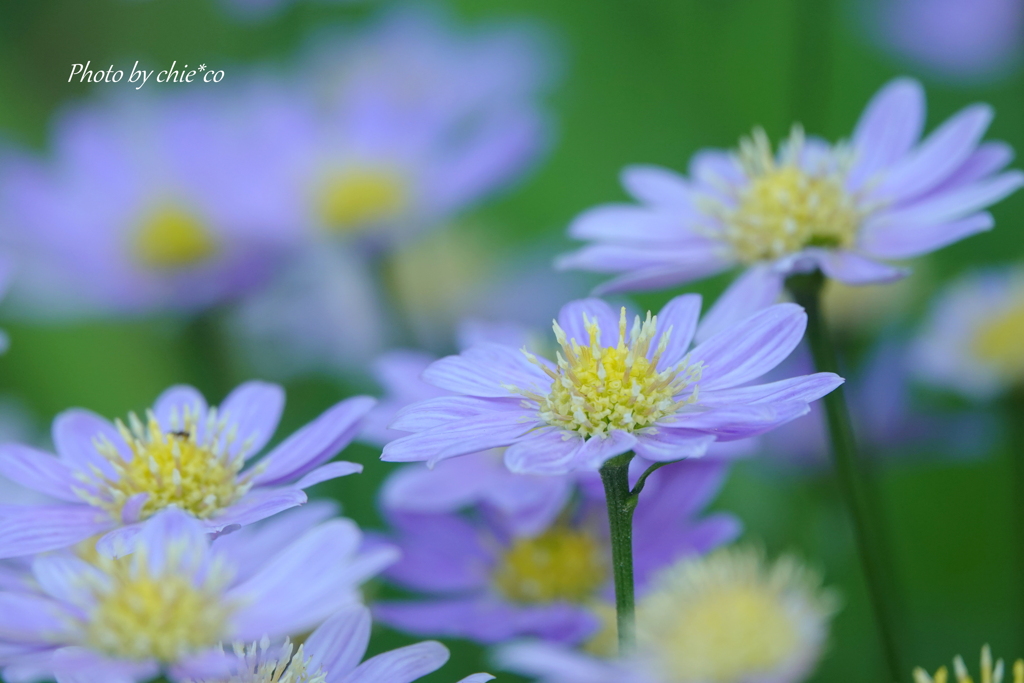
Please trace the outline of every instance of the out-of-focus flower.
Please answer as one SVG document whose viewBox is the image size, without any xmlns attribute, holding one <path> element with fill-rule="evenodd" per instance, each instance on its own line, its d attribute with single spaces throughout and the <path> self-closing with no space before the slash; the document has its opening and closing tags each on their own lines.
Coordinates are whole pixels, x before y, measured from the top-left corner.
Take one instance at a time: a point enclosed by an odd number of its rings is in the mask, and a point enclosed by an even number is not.
<svg viewBox="0 0 1024 683">
<path fill-rule="evenodd" d="M 0 643 L 24 650 L 2 658 L 4 676 L 11 680 L 50 678 L 100 683 L 149 680 L 163 671 L 171 680 L 215 678 L 227 672 L 230 660 L 220 649 L 221 643 L 287 637 L 311 630 L 344 606 L 360 601 L 359 584 L 396 558 L 391 547 L 360 553 L 361 534 L 353 522 L 341 519 L 325 522 L 291 538 L 276 554 L 239 557 L 211 542 L 204 525 L 182 510 L 168 509 L 155 516 L 131 542 L 131 554 L 115 559 L 100 555 L 80 557 L 69 551 L 39 555 L 32 563 L 32 573 L 39 589 L 34 592 L 0 592 Z M 245 567 L 255 559 L 257 568 Z"/>
<path fill-rule="evenodd" d="M 981 681 L 995 683 L 1002 683 L 1004 675 L 1004 664 L 1002 659 L 998 660 L 993 667 L 991 648 L 987 644 L 982 648 L 980 660 Z M 913 671 L 914 683 L 946 683 L 948 676 L 948 671 L 944 665 L 936 671 L 935 676 L 930 676 L 925 670 L 919 667 Z M 952 660 L 957 683 L 971 683 L 974 679 L 969 675 L 968 670 L 962 658 L 958 655 Z M 1024 683 L 1024 660 L 1019 659 L 1014 662 L 1012 671 L 1013 683 Z"/>
<path fill-rule="evenodd" d="M 500 649 L 498 660 L 502 667 L 552 683 L 797 683 L 804 680 L 816 663 L 827 637 L 828 621 L 835 609 L 835 598 L 821 587 L 820 578 L 792 558 L 781 558 L 768 567 L 757 552 L 729 548 L 702 558 L 685 559 L 659 576 L 654 589 L 637 604 L 637 653 L 619 659 L 603 660 L 549 643 L 516 643 Z"/>
<path fill-rule="evenodd" d="M 1024 345 L 1020 342 L 1024 335 L 1024 267 L 1002 269 L 968 274 L 951 285 L 935 300 L 930 316 L 913 349 L 912 363 L 921 380 L 979 399 L 991 398 L 1008 389 L 1024 385 Z"/>
<path fill-rule="evenodd" d="M 690 351 L 701 305 L 699 295 L 684 295 L 671 300 L 658 316 L 637 317 L 629 327 L 624 308 L 618 316 L 608 304 L 595 298 L 571 302 L 560 313 L 553 332 L 561 349 L 557 364 L 506 345 L 483 343 L 433 363 L 422 376 L 425 380 L 456 395 L 427 400 L 403 409 L 391 427 L 411 434 L 386 444 L 381 458 L 388 461 L 424 461 L 431 462 L 505 446 L 505 463 L 513 473 L 562 474 L 579 469 L 597 469 L 610 458 L 630 450 L 651 461 L 670 461 L 703 455 L 711 443 L 732 441 L 762 434 L 809 411 L 808 404 L 837 387 L 843 380 L 832 373 L 817 373 L 770 384 L 747 386 L 781 362 L 801 340 L 806 324 L 805 311 L 793 304 L 775 304 L 711 336 Z"/>
<path fill-rule="evenodd" d="M 0 205 L 5 220 L 4 243 L 18 258 L 20 266 L 11 299 L 27 315 L 81 315 L 88 312 L 123 313 L 202 309 L 235 297 L 266 281 L 298 233 L 271 210 L 265 154 L 245 133 L 245 107 L 235 104 L 235 98 L 194 95 L 109 101 L 73 108 L 56 122 L 49 159 L 10 153 L 0 162 Z"/>
<path fill-rule="evenodd" d="M 848 391 L 849 406 L 861 450 L 865 454 L 898 458 L 911 458 L 916 453 L 940 454 L 952 458 L 972 457 L 985 453 L 994 442 L 998 427 L 991 415 L 981 412 L 938 410 L 923 411 L 912 404 L 910 353 L 905 343 L 887 338 L 875 346 L 860 367 L 853 372 Z M 761 440 L 762 449 L 773 462 L 804 466 L 827 465 L 829 446 L 821 405 L 815 403 L 808 414 L 789 423 L 766 435 Z M 805 348 L 800 348 L 784 365 L 786 374 L 798 374 L 813 366 Z"/>
<path fill-rule="evenodd" d="M 271 439 L 283 408 L 284 392 L 278 385 L 250 381 L 236 388 L 218 409 L 208 407 L 204 398 L 191 386 L 175 386 L 162 393 L 143 421 L 132 414 L 127 425 L 119 421 L 113 425 L 88 410 L 74 409 L 59 415 L 52 426 L 57 456 L 15 443 L 0 446 L 0 473 L 16 483 L 59 500 L 53 505 L 8 506 L 0 517 L 0 557 L 26 555 L 66 547 L 98 534 L 106 534 L 99 543 L 107 552 L 115 552 L 144 526 L 147 518 L 172 505 L 195 517 L 208 533 L 223 533 L 307 502 L 303 489 L 325 480 L 361 471 L 361 465 L 342 461 L 326 464 L 359 430 L 359 420 L 375 403 L 370 397 L 356 397 L 340 402 L 275 447 L 253 466 L 244 467 Z"/>
<path fill-rule="evenodd" d="M 1022 50 L 1021 34 L 1024 29 L 1024 4 L 1017 0 L 881 0 L 868 5 L 872 14 L 869 20 L 879 39 L 897 54 L 944 77 L 970 81 L 986 80 L 1005 75 L 1020 62 Z"/>
<path fill-rule="evenodd" d="M 449 652 L 442 644 L 432 641 L 422 642 L 380 654 L 360 663 L 369 642 L 371 626 L 370 612 L 361 605 L 353 605 L 343 609 L 322 624 L 296 649 L 287 640 L 283 646 L 275 647 L 267 639 L 246 647 L 239 644 L 234 647 L 235 658 L 230 676 L 196 683 L 409 683 L 440 668 L 449 659 Z M 485 683 L 495 677 L 485 673 L 477 673 L 463 679 L 458 683 Z"/>
<path fill-rule="evenodd" d="M 838 333 L 866 336 L 872 336 L 886 327 L 905 319 L 913 305 L 928 288 L 929 280 L 922 281 L 922 267 L 916 267 L 913 275 L 895 283 L 853 286 L 834 280 L 826 281 L 822 294 L 822 303 L 830 328 Z"/>
<path fill-rule="evenodd" d="M 1024 174 L 1017 171 L 999 172 L 1013 157 L 1009 146 L 999 142 L 979 143 L 993 115 L 990 107 L 976 104 L 961 111 L 919 144 L 925 114 L 924 91 L 916 81 L 901 78 L 886 85 L 871 101 L 857 125 L 851 142 L 832 146 L 796 128 L 775 154 L 765 132 L 759 129 L 734 152 L 707 149 L 693 158 L 688 179 L 664 168 L 646 166 L 628 167 L 621 176 L 624 187 L 641 205 L 603 205 L 587 211 L 574 221 L 569 234 L 594 243 L 560 259 L 560 266 L 621 275 L 599 288 L 606 292 L 663 288 L 741 265 L 747 270 L 723 296 L 723 301 L 748 305 L 752 311 L 775 299 L 787 275 L 820 269 L 827 277 L 852 285 L 887 282 L 903 277 L 905 271 L 877 260 L 916 257 L 991 227 L 994 220 L 984 209 L 1024 184 Z"/>
<path fill-rule="evenodd" d="M 463 637 L 490 644 L 518 636 L 536 636 L 561 642 L 578 643 L 599 633 L 603 605 L 613 599 L 607 517 L 600 484 L 595 487 L 582 487 L 580 504 L 565 509 L 548 527 L 529 535 L 516 531 L 517 521 L 491 511 L 472 520 L 453 514 L 391 514 L 403 558 L 385 574 L 393 583 L 431 595 L 425 600 L 380 603 L 375 607 L 379 618 L 390 625 L 421 635 Z M 637 588 L 642 594 L 654 572 L 681 557 L 700 554 L 736 538 L 740 523 L 730 515 L 716 514 L 699 518 L 700 510 L 717 494 L 726 474 L 727 464 L 704 461 L 673 464 L 652 474 L 637 507 L 634 522 L 634 557 Z"/>
</svg>

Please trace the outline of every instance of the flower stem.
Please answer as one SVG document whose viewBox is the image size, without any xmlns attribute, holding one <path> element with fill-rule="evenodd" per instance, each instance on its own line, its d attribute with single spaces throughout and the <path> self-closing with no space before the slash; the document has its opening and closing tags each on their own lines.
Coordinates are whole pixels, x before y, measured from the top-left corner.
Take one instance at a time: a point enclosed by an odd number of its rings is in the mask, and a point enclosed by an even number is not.
<svg viewBox="0 0 1024 683">
<path fill-rule="evenodd" d="M 631 493 L 628 478 L 629 464 L 634 455 L 630 452 L 612 458 L 603 465 L 600 472 L 605 491 L 610 528 L 618 637 L 620 654 L 624 654 L 632 649 L 635 643 L 635 620 L 632 533 L 632 520 L 638 497 Z"/>
<path fill-rule="evenodd" d="M 867 492 L 858 461 L 852 426 L 842 385 L 822 399 L 825 408 L 827 425 L 840 491 L 851 518 L 856 543 L 890 679 L 896 681 L 903 679 L 903 670 L 900 664 L 894 631 L 892 603 L 889 597 L 887 574 L 879 535 L 875 532 Z M 838 360 L 821 311 L 821 293 L 825 280 L 819 270 L 811 274 L 790 276 L 785 284 L 798 304 L 804 307 L 808 317 L 807 338 L 817 371 L 838 373 Z"/>
</svg>

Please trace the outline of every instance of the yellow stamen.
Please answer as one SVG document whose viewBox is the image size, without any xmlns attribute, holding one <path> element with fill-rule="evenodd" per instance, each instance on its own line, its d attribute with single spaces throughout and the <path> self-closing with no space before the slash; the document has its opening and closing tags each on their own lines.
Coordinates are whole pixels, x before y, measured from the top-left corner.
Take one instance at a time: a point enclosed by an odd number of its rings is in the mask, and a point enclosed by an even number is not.
<svg viewBox="0 0 1024 683">
<path fill-rule="evenodd" d="M 233 645 L 234 653 L 240 663 L 239 669 L 228 678 L 196 683 L 326 683 L 327 673 L 320 668 L 314 671 L 309 670 L 310 658 L 305 655 L 303 645 L 293 652 L 293 644 L 287 639 L 281 649 L 273 651 L 268 640 L 264 638 L 259 644 L 253 643 L 247 647 L 237 643 Z"/>
<path fill-rule="evenodd" d="M 518 538 L 503 556 L 493 576 L 494 585 L 501 594 L 511 601 L 523 603 L 548 603 L 558 601 L 581 603 L 588 601 L 607 580 L 608 572 L 605 560 L 605 548 L 589 533 L 558 526 L 551 529 L 536 538 Z"/>
<path fill-rule="evenodd" d="M 194 214 L 173 206 L 167 206 L 160 208 L 148 215 L 135 235 L 134 252 L 140 263 L 149 268 L 160 270 L 171 270 L 193 266 L 212 257 L 218 248 L 211 233 Z"/>
<path fill-rule="evenodd" d="M 582 346 L 579 340 L 569 338 L 556 321 L 552 327 L 561 350 L 557 355 L 557 370 L 549 369 L 524 349 L 527 359 L 543 368 L 553 380 L 549 395 L 543 396 L 513 387 L 508 387 L 538 403 L 541 417 L 550 424 L 578 432 L 585 437 L 606 436 L 614 429 L 632 432 L 647 428 L 677 412 L 680 408 L 697 400 L 697 383 L 703 369 L 701 364 L 688 365 L 686 359 L 675 365 L 658 371 L 658 363 L 667 346 L 671 329 L 662 334 L 658 345 L 651 354 L 651 345 L 656 335 L 657 318 L 649 312 L 643 322 L 638 315 L 628 333 L 625 307 L 620 312 L 618 344 L 612 347 L 602 347 L 600 343 L 601 332 L 597 321 L 583 317 L 589 339 Z M 676 398 L 688 390 L 686 397 Z"/>
<path fill-rule="evenodd" d="M 97 493 L 79 489 L 78 494 L 88 503 L 107 510 L 117 519 L 122 519 L 125 504 L 135 495 L 144 493 L 148 496 L 137 518 L 145 519 L 172 504 L 200 518 L 210 518 L 236 501 L 249 490 L 255 469 L 239 478 L 246 451 L 245 443 L 232 455 L 231 448 L 237 437 L 233 427 L 218 419 L 215 408 L 204 417 L 187 411 L 183 416 L 172 415 L 172 429 L 165 433 L 151 411 L 145 425 L 132 413 L 129 417 L 130 428 L 118 419 L 116 425 L 133 456 L 126 461 L 115 446 L 105 439 L 96 440 L 94 446 L 116 472 L 115 477 L 107 477 L 99 468 L 79 477 Z"/>
<path fill-rule="evenodd" d="M 811 246 L 841 247 L 853 244 L 862 217 L 854 198 L 845 188 L 846 165 L 842 148 L 833 152 L 834 158 L 820 169 L 809 171 L 799 162 L 804 150 L 804 133 L 795 125 L 785 146 L 782 161 L 777 161 L 768 138 L 763 129 L 755 129 L 751 137 L 741 140 L 738 159 L 750 182 L 730 206 L 714 201 L 707 209 L 723 222 L 726 237 L 743 263 L 775 259 Z"/>
<path fill-rule="evenodd" d="M 318 202 L 319 213 L 326 226 L 332 231 L 338 233 L 349 233 L 365 229 L 400 214 L 405 208 L 409 200 L 407 186 L 401 175 L 390 169 L 377 168 L 341 171 L 329 175 L 321 187 Z"/>
</svg>

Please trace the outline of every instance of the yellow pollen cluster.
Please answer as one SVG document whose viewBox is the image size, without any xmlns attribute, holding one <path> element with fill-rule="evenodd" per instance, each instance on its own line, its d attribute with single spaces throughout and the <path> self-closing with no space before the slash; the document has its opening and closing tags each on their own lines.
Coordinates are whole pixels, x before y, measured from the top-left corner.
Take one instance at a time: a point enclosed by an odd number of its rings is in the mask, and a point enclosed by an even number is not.
<svg viewBox="0 0 1024 683">
<path fill-rule="evenodd" d="M 315 671 L 309 671 L 310 658 L 305 656 L 303 645 L 293 652 L 293 645 L 287 639 L 282 647 L 272 652 L 269 641 L 265 638 L 258 644 L 253 642 L 248 648 L 237 643 L 233 645 L 234 654 L 241 663 L 239 669 L 228 678 L 199 683 L 326 683 L 326 672 L 319 668 Z"/>
<path fill-rule="evenodd" d="M 1002 683 L 1004 675 L 1004 664 L 1002 658 L 993 664 L 990 646 L 986 645 L 982 648 L 980 660 L 980 676 L 979 683 Z M 916 668 L 913 673 L 915 683 L 948 683 L 948 670 L 943 666 L 938 669 L 933 677 L 921 668 Z M 954 660 L 954 670 L 956 677 L 956 683 L 974 683 L 974 679 L 970 675 L 962 658 L 958 655 Z M 1013 683 L 1024 683 L 1024 660 L 1018 659 L 1013 666 Z"/>
<path fill-rule="evenodd" d="M 720 551 L 705 558 L 683 561 L 662 575 L 656 589 L 642 600 L 638 608 L 638 645 L 658 664 L 666 679 L 682 683 L 734 683 L 773 677 L 807 656 L 812 659 L 821 642 L 809 642 L 809 632 L 824 631 L 823 622 L 831 611 L 828 598 L 817 594 L 816 581 L 799 565 L 785 558 L 766 570 L 758 553 L 741 551 Z"/>
<path fill-rule="evenodd" d="M 557 370 L 550 369 L 524 349 L 527 358 L 545 371 L 552 379 L 550 393 L 545 396 L 510 386 L 506 387 L 537 402 L 541 418 L 550 424 L 577 432 L 585 437 L 606 436 L 614 429 L 632 432 L 647 428 L 697 400 L 697 383 L 703 370 L 700 364 L 689 366 L 686 360 L 660 371 L 657 366 L 669 340 L 671 328 L 662 335 L 657 347 L 648 359 L 657 326 L 657 317 L 648 312 L 644 322 L 637 316 L 627 334 L 626 312 L 624 307 L 620 315 L 618 344 L 612 347 L 601 347 L 599 323 L 584 316 L 584 322 L 589 338 L 586 347 L 574 339 L 570 339 L 555 321 L 554 333 L 561 350 L 557 355 Z M 690 393 L 682 399 L 676 397 L 692 387 Z"/>
<path fill-rule="evenodd" d="M 1001 374 L 1016 380 L 1024 380 L 1024 290 L 1017 295 L 1022 299 L 979 327 L 973 338 L 973 350 L 977 357 L 987 363 L 997 366 Z"/>
<path fill-rule="evenodd" d="M 217 245 L 209 231 L 197 217 L 189 212 L 173 206 L 160 208 L 148 215 L 135 235 L 134 252 L 139 262 L 149 268 L 157 270 L 171 270 L 195 265 L 213 256 L 217 249 Z"/>
<path fill-rule="evenodd" d="M 199 415 L 187 412 L 182 416 L 172 415 L 172 431 L 164 432 L 151 411 L 144 425 L 133 413 L 129 417 L 130 428 L 118 420 L 116 425 L 132 453 L 131 459 L 125 460 L 115 446 L 105 439 L 98 439 L 94 445 L 98 452 L 110 463 L 116 474 L 112 479 L 95 467 L 89 475 L 79 475 L 83 482 L 98 490 L 95 494 L 82 490 L 78 491 L 79 496 L 92 505 L 107 510 L 119 520 L 126 502 L 133 496 L 144 492 L 148 496 L 138 518 L 144 519 L 172 504 L 200 518 L 210 518 L 236 501 L 249 490 L 255 468 L 240 478 L 239 473 L 244 464 L 245 446 L 232 456 L 230 449 L 236 438 L 235 430 L 217 417 L 216 409 L 211 409 L 202 421 Z"/>
<path fill-rule="evenodd" d="M 743 263 L 774 259 L 797 252 L 808 246 L 843 247 L 853 243 L 861 221 L 861 214 L 854 199 L 844 187 L 845 170 L 839 162 L 815 172 L 806 171 L 799 163 L 804 144 L 803 131 L 795 126 L 781 160 L 777 162 L 766 134 L 760 129 L 755 130 L 752 137 L 741 141 L 738 158 L 750 182 L 739 194 L 736 205 L 728 207 L 716 203 L 709 211 L 722 220 L 726 237 Z"/>
<path fill-rule="evenodd" d="M 398 173 L 388 169 L 363 169 L 338 172 L 330 175 L 322 185 L 318 202 L 319 213 L 326 226 L 332 231 L 338 233 L 356 232 L 379 223 L 400 214 L 406 207 L 408 200 L 406 183 Z"/>
<path fill-rule="evenodd" d="M 225 602 L 221 596 L 227 581 L 224 572 L 215 565 L 198 584 L 190 572 L 167 572 L 154 575 L 150 571 L 145 550 L 141 548 L 132 555 L 118 559 L 100 558 L 96 563 L 106 578 L 92 586 L 95 602 L 87 614 L 83 626 L 85 644 L 114 658 L 132 660 L 154 659 L 167 663 L 175 662 L 183 656 L 214 646 L 223 639 L 233 606 Z M 171 546 L 168 566 L 174 566 L 178 559 Z"/>
<path fill-rule="evenodd" d="M 548 603 L 558 601 L 586 603 L 607 580 L 608 572 L 604 558 L 606 549 L 587 532 L 558 526 L 537 537 L 517 539 L 503 556 L 493 576 L 494 585 L 503 596 L 513 602 L 526 603 Z"/>
</svg>

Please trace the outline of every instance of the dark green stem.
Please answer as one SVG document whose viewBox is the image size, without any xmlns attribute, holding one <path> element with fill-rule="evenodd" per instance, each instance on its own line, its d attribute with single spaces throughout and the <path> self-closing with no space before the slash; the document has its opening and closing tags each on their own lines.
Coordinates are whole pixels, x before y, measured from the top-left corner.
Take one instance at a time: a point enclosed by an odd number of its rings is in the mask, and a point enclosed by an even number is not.
<svg viewBox="0 0 1024 683">
<path fill-rule="evenodd" d="M 632 496 L 637 499 L 642 491 L 649 476 L 662 467 L 673 463 L 667 462 L 656 462 L 647 468 L 640 477 L 631 492 Z"/>
<path fill-rule="evenodd" d="M 1024 497 L 1021 493 L 1024 482 L 1024 388 L 1017 387 L 1004 398 L 1004 416 L 1008 427 L 1007 440 L 1009 463 L 1012 474 L 1011 480 L 1013 507 L 1013 522 L 1012 526 L 1015 570 L 1017 576 L 1024 574 Z M 1019 595 L 1018 600 L 1023 599 L 1024 595 Z"/>
<path fill-rule="evenodd" d="M 843 389 L 839 387 L 822 399 L 825 408 L 827 425 L 839 487 L 852 521 L 854 535 L 890 678 L 894 681 L 902 680 L 903 674 L 895 639 L 892 603 L 888 596 L 889 583 L 880 541 L 872 523 L 869 500 L 857 458 L 855 440 Z M 821 311 L 820 296 L 826 278 L 819 272 L 807 275 L 796 275 L 788 278 L 786 285 L 797 303 L 804 307 L 808 317 L 807 336 L 816 369 L 821 372 L 838 373 L 838 360 Z"/>
<path fill-rule="evenodd" d="M 232 378 L 233 374 L 232 355 L 226 344 L 217 309 L 209 309 L 200 313 L 187 323 L 183 331 L 183 336 L 189 363 L 195 372 L 194 380 L 196 385 L 212 404 L 220 401 L 233 387 Z"/>
<path fill-rule="evenodd" d="M 635 645 L 635 618 L 632 534 L 632 519 L 638 498 L 630 491 L 628 476 L 629 464 L 634 454 L 626 453 L 608 460 L 602 467 L 600 472 L 605 491 L 610 528 L 618 638 L 620 654 L 628 653 Z"/>
</svg>

